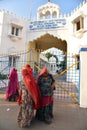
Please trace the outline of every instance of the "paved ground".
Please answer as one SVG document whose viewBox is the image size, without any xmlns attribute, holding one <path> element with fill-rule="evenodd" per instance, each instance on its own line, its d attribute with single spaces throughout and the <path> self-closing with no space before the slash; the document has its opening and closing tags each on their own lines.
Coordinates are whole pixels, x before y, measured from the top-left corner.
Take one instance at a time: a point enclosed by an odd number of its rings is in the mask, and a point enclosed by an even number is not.
<svg viewBox="0 0 87 130">
<path fill-rule="evenodd" d="M 69 102 L 61 101 L 61 102 L 56 99 L 54 101 L 54 118 L 52 124 L 48 125 L 43 122 L 35 120 L 32 123 L 30 127 L 31 128 L 21 128 L 24 130 L 24 129 L 35 130 L 87 130 L 87 109 L 81 108 L 79 108 L 79 105 L 70 103 Z M 20 130 L 22 129 L 18 127 L 17 122 L 17 116 L 19 109 L 19 105 L 18 107 L 17 103 L 12 102 L 8 102 L 4 100 L 4 92 L 3 90 L 1 91 L 0 89 L 0 130 Z"/>
</svg>

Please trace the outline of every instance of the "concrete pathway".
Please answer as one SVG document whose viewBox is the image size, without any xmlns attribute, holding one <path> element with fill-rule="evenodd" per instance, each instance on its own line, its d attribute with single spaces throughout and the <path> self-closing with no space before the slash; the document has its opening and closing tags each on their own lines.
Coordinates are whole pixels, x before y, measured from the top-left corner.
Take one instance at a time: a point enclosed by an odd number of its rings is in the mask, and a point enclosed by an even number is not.
<svg viewBox="0 0 87 130">
<path fill-rule="evenodd" d="M 21 128 L 24 130 L 24 129 L 35 130 L 87 130 L 87 109 L 81 108 L 79 108 L 79 105 L 70 103 L 68 102 L 62 101 L 58 101 L 58 99 L 55 99 L 54 102 L 54 118 L 51 124 L 49 125 L 35 119 L 32 123 L 30 127 L 31 128 Z M 12 102 L 8 102 L 4 100 L 4 91 L 0 91 L 0 130 L 20 130 L 22 129 L 18 127 L 17 120 L 17 116 L 19 109 L 19 107 L 17 103 Z"/>
</svg>

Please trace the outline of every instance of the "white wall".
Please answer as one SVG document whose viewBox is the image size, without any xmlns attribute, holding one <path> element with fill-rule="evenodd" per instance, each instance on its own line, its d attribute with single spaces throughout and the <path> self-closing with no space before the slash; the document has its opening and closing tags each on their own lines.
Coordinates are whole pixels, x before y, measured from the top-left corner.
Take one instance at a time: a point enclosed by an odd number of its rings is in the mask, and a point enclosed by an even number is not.
<svg viewBox="0 0 87 130">
<path fill-rule="evenodd" d="M 80 68 L 80 107 L 87 108 L 87 48 L 82 48 L 82 50 L 80 52 L 80 65 L 81 63 Z"/>
<path fill-rule="evenodd" d="M 11 48 L 15 48 L 14 49 L 13 51 L 17 52 L 16 51 L 24 50 L 27 38 L 26 40 L 27 37 L 25 36 L 27 35 L 28 21 L 25 20 L 21 18 L 16 16 L 16 15 L 8 13 L 9 12 L 4 12 L 3 21 L 3 25 L 2 36 L 1 37 L 2 41 L 0 47 L 0 53 L 5 53 L 6 52 L 7 53 Z M 9 33 L 11 33 L 11 23 L 13 22 L 17 24 L 22 26 L 23 27 L 22 32 L 21 38 L 19 39 L 14 40 L 9 37 Z"/>
<path fill-rule="evenodd" d="M 4 12 L 0 11 L 0 44 L 1 46 L 1 41 L 2 33 L 3 21 L 3 13 Z"/>
<path fill-rule="evenodd" d="M 68 34 L 66 33 L 68 33 L 66 28 L 64 29 L 65 28 L 62 28 L 58 29 L 54 29 L 44 30 L 40 30 L 34 31 L 36 30 L 32 31 L 29 30 L 28 40 L 31 41 L 32 41 L 42 36 L 43 35 L 45 35 L 46 33 L 50 33 L 49 34 L 54 36 L 55 37 L 61 38 L 63 40 L 67 40 L 68 38 L 67 39 Z"/>
</svg>

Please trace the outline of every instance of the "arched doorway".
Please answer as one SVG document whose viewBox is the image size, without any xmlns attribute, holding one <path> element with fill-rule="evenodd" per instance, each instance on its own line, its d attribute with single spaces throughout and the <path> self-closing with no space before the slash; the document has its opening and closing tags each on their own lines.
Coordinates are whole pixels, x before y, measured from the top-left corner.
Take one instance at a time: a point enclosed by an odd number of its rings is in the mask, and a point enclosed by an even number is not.
<svg viewBox="0 0 87 130">
<path fill-rule="evenodd" d="M 66 41 L 54 36 L 50 34 L 47 33 L 43 35 L 34 40 L 29 42 L 28 45 L 28 50 L 32 50 L 33 54 L 33 57 L 34 61 L 38 62 L 39 58 L 39 54 L 43 51 L 48 49 L 54 47 L 61 50 L 65 52 L 67 52 L 67 42 Z M 28 61 L 31 61 L 32 60 L 31 53 L 29 53 L 28 57 Z"/>
</svg>

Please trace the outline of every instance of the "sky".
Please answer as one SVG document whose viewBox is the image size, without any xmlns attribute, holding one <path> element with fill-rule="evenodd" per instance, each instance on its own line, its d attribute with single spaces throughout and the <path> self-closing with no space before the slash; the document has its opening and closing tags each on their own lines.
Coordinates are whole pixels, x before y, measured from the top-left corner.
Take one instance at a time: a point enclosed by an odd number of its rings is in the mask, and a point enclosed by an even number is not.
<svg viewBox="0 0 87 130">
<path fill-rule="evenodd" d="M 36 14 L 38 7 L 42 6 L 42 5 L 47 3 L 49 1 L 47 0 L 0 0 L 0 10 L 4 9 L 17 15 L 18 16 L 20 16 L 24 18 L 28 19 L 30 18 L 30 14 L 32 18 L 36 18 Z M 81 3 L 85 0 L 50 0 L 51 3 L 55 3 L 56 4 L 60 7 L 62 15 L 63 14 L 70 13 L 72 11 Z"/>
</svg>

